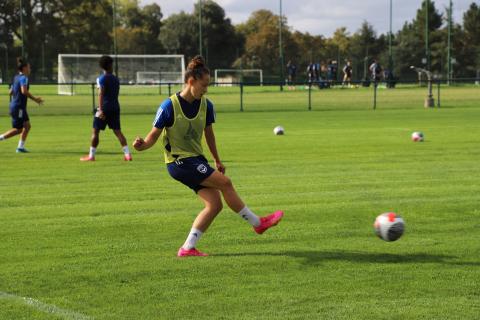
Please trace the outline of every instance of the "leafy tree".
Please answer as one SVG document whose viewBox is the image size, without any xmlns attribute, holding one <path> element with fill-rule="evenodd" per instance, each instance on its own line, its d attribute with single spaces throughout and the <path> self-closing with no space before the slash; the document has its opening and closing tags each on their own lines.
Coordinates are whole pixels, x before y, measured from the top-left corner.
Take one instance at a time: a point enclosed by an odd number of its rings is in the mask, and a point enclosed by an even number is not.
<svg viewBox="0 0 480 320">
<path fill-rule="evenodd" d="M 125 54 L 157 54 L 162 51 L 161 43 L 158 37 L 160 32 L 162 15 L 161 8 L 156 4 L 148 5 L 144 7 L 140 7 L 137 0 L 124 0 L 120 5 L 119 12 L 120 24 L 117 28 L 117 44 L 119 52 Z"/>
<path fill-rule="evenodd" d="M 267 10 L 259 10 L 252 13 L 249 19 L 244 23 L 237 27 L 237 31 L 245 37 L 245 50 L 242 58 L 244 65 L 254 68 L 262 68 L 266 74 L 276 75 L 277 81 L 280 70 L 279 31 L 279 16 L 275 15 L 271 12 Z M 298 58 L 299 49 L 298 42 L 294 39 L 288 25 L 285 16 L 282 25 L 282 34 L 284 50 L 284 55 L 286 60 Z"/>
<path fill-rule="evenodd" d="M 358 80 L 363 79 L 368 77 L 368 67 L 373 59 L 379 59 L 381 54 L 385 49 L 382 43 L 377 36 L 377 34 L 372 25 L 365 21 L 364 21 L 361 26 L 353 35 L 350 42 L 350 54 L 347 58 L 351 59 L 352 63 L 354 78 Z M 388 60 L 384 58 L 379 61 L 384 65 L 386 65 Z"/>
<path fill-rule="evenodd" d="M 405 77 L 414 78 L 415 76 L 410 67 L 411 65 L 424 66 L 422 63 L 426 57 L 425 19 L 428 2 L 428 27 L 430 55 L 430 67 L 432 71 L 440 72 L 442 68 L 442 61 L 444 45 L 444 39 L 439 29 L 442 25 L 442 15 L 436 9 L 433 1 L 424 0 L 421 6 L 417 11 L 416 17 L 411 23 L 405 23 L 403 27 L 396 36 L 395 61 L 396 69 L 396 74 Z"/>
<path fill-rule="evenodd" d="M 14 18 L 14 10 L 15 12 L 14 1 L 2 1 L 0 4 L 0 59 L 1 63 L 0 67 L 1 73 L 1 77 L 3 82 L 9 82 L 13 73 L 10 69 L 12 68 L 7 63 L 11 64 L 8 58 L 12 56 L 14 41 L 14 36 L 12 30 L 17 28 L 16 24 L 18 23 Z"/>
<path fill-rule="evenodd" d="M 213 1 L 202 1 L 202 54 L 206 59 L 211 69 L 222 68 L 227 68 L 231 66 L 237 56 L 241 48 L 242 38 L 236 32 L 230 20 L 225 17 L 225 12 L 218 4 Z M 200 53 L 199 42 L 199 18 L 200 2 L 195 4 L 193 13 L 189 14 L 184 12 L 172 15 L 165 20 L 160 35 L 160 39 L 163 46 L 168 53 L 174 53 L 183 54 L 189 59 Z"/>
<path fill-rule="evenodd" d="M 296 63 L 298 67 L 306 67 L 310 62 L 314 62 L 321 61 L 327 59 L 325 51 L 326 44 L 326 40 L 322 35 L 314 36 L 308 33 L 302 33 L 296 30 L 292 35 L 292 39 L 296 42 L 297 51 L 293 58 Z"/>
<path fill-rule="evenodd" d="M 464 67 L 465 71 L 464 76 L 475 76 L 480 69 L 480 8 L 477 4 L 473 2 L 463 16 L 463 27 L 464 33 L 462 37 L 456 34 L 455 38 L 463 39 L 461 47 L 463 50 L 463 55 L 466 57 L 456 57 L 459 64 L 465 64 Z"/>
<path fill-rule="evenodd" d="M 197 26 L 191 14 L 188 14 L 182 11 L 182 12 L 170 16 L 164 20 L 161 32 L 159 38 L 166 52 L 170 54 L 183 54 L 188 58 L 198 54 L 198 38 L 196 28 Z"/>
<path fill-rule="evenodd" d="M 202 4 L 202 53 L 205 57 L 210 68 L 214 69 L 219 68 L 227 68 L 231 66 L 239 52 L 238 48 L 242 45 L 242 37 L 237 36 L 235 29 L 230 19 L 226 18 L 224 9 L 215 2 L 210 0 L 195 3 L 195 8 L 193 14 L 194 20 L 197 26 L 199 22 L 199 16 L 200 4 Z M 198 40 L 198 27 L 195 33 Z"/>
<path fill-rule="evenodd" d="M 336 29 L 331 40 L 332 44 L 333 45 L 337 48 L 339 55 L 344 56 L 350 51 L 350 45 L 351 43 L 349 34 L 346 27 L 341 27 Z"/>
</svg>

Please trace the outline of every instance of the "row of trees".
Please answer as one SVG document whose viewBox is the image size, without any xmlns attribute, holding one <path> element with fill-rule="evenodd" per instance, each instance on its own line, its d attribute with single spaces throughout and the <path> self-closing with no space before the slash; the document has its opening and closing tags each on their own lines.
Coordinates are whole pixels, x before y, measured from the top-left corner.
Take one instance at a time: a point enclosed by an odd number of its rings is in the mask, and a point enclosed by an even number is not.
<svg viewBox="0 0 480 320">
<path fill-rule="evenodd" d="M 115 20 L 112 0 L 2 0 L 0 4 L 0 50 L 2 78 L 9 78 L 13 73 L 14 57 L 22 55 L 22 42 L 24 46 L 24 53 L 32 64 L 34 80 L 54 79 L 56 73 L 57 53 L 112 53 L 115 34 L 119 54 L 158 54 L 167 53 L 184 54 L 187 59 L 199 53 L 199 20 L 201 15 L 203 54 L 211 68 L 262 68 L 265 74 L 277 80 L 282 71 L 279 55 L 279 16 L 267 10 L 254 11 L 246 22 L 234 26 L 222 7 L 212 0 L 197 1 L 191 13 L 181 12 L 164 19 L 161 8 L 156 4 L 141 6 L 138 0 L 115 0 L 116 10 Z M 389 63 L 389 34 L 377 34 L 366 20 L 357 31 L 351 33 L 344 27 L 338 28 L 331 38 L 294 31 L 288 24 L 287 17 L 282 17 L 283 50 L 286 61 L 292 60 L 301 72 L 311 62 L 337 60 L 341 65 L 346 58 L 353 62 L 355 79 L 363 78 L 368 62 L 377 57 L 386 67 Z M 434 2 L 424 0 L 413 19 L 405 23 L 402 29 L 392 36 L 394 73 L 399 77 L 405 78 L 414 76 L 409 68 L 411 64 L 420 65 L 425 55 L 425 17 L 428 3 L 429 39 L 432 70 L 443 75 L 447 73 L 447 14 L 439 11 Z M 464 14 L 462 23 L 453 23 L 452 36 L 453 75 L 457 77 L 475 77 L 480 67 L 480 7 L 473 2 Z M 21 3 L 23 7 L 24 31 L 21 27 Z"/>
</svg>

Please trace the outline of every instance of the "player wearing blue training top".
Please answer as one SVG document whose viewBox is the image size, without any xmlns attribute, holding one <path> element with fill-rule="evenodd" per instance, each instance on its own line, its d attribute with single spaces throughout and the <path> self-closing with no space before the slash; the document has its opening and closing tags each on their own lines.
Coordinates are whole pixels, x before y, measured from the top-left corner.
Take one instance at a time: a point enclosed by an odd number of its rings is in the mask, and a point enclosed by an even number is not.
<svg viewBox="0 0 480 320">
<path fill-rule="evenodd" d="M 165 160 L 169 174 L 175 179 L 195 191 L 204 203 L 205 207 L 198 215 L 185 242 L 176 254 L 180 257 L 193 256 L 207 256 L 196 249 L 197 242 L 210 225 L 222 208 L 221 194 L 229 207 L 252 225 L 255 231 L 260 234 L 278 223 L 283 218 L 283 211 L 278 211 L 265 217 L 259 217 L 248 208 L 238 195 L 231 181 L 225 174 L 226 169 L 220 159 L 217 149 L 213 126 L 215 115 L 212 103 L 204 97 L 210 81 L 210 71 L 205 65 L 202 57 L 197 56 L 189 63 L 185 75 L 185 86 L 182 91 L 173 95 L 162 103 L 158 111 L 151 130 L 145 139 L 138 137 L 134 141 L 133 145 L 136 150 L 141 151 L 151 148 L 161 136 L 164 149 Z M 202 140 L 203 134 L 215 164 L 216 170 L 210 166 L 203 153 Z"/>
<path fill-rule="evenodd" d="M 118 99 L 120 86 L 118 78 L 113 73 L 113 59 L 109 56 L 103 56 L 100 58 L 99 65 L 103 70 L 103 74 L 97 79 L 97 83 L 99 91 L 99 102 L 97 111 L 94 117 L 90 151 L 88 155 L 81 158 L 80 161 L 95 161 L 95 156 L 99 141 L 99 134 L 101 130 L 105 130 L 107 126 L 112 129 L 121 144 L 125 161 L 131 161 L 132 157 L 129 150 L 126 139 L 121 130 L 120 119 L 120 107 Z"/>
<path fill-rule="evenodd" d="M 20 153 L 24 153 L 28 152 L 24 147 L 29 132 L 31 128 L 29 117 L 27 111 L 27 99 L 30 98 L 40 105 L 44 100 L 40 97 L 34 97 L 29 91 L 29 86 L 28 77 L 31 71 L 29 63 L 18 57 L 17 62 L 17 69 L 19 73 L 14 78 L 13 84 L 10 90 L 10 96 L 12 97 L 9 108 L 10 115 L 12 119 L 12 129 L 11 129 L 0 136 L 0 141 L 5 140 L 18 134 L 22 134 L 15 152 Z"/>
</svg>

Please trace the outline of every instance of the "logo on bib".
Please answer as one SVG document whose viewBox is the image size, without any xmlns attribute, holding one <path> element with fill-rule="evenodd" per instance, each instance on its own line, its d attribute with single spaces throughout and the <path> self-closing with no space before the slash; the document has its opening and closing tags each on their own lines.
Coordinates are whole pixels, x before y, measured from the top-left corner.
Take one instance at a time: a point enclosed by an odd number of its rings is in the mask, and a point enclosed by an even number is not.
<svg viewBox="0 0 480 320">
<path fill-rule="evenodd" d="M 207 167 L 203 164 L 199 164 L 201 165 L 198 165 L 197 169 L 200 173 L 205 174 L 207 171 Z"/>
<path fill-rule="evenodd" d="M 187 140 L 194 140 L 198 139 L 199 135 L 197 133 L 193 128 L 190 122 L 189 127 L 185 135 L 184 134 L 184 139 Z"/>
</svg>

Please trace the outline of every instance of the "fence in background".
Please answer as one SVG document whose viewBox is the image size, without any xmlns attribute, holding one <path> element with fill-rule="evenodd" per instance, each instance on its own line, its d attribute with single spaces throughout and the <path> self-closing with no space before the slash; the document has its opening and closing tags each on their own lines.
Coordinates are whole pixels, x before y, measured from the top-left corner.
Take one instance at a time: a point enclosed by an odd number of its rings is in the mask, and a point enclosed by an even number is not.
<svg viewBox="0 0 480 320">
<path fill-rule="evenodd" d="M 275 82 L 264 82 L 262 86 L 257 83 L 240 82 L 212 84 L 209 89 L 208 97 L 214 102 L 217 112 L 268 111 L 331 110 L 401 109 L 422 108 L 428 93 L 427 81 L 417 82 L 390 83 L 386 82 L 373 83 L 361 82 L 352 82 L 348 85 L 343 85 L 339 82 L 321 82 L 288 84 Z M 57 83 L 43 84 L 32 83 L 31 92 L 35 95 L 44 96 L 46 102 L 44 107 L 37 109 L 29 106 L 29 110 L 42 114 L 87 114 L 96 108 L 97 100 L 97 93 L 96 84 L 88 83 L 71 83 L 73 95 L 67 96 L 57 95 Z M 170 82 L 147 85 L 121 84 L 120 99 L 122 113 L 139 114 L 154 113 L 163 100 L 174 93 L 180 91 L 183 84 Z M 448 84 L 442 80 L 433 80 L 432 85 L 432 96 L 436 108 L 444 105 L 448 107 L 463 106 L 480 106 L 480 86 L 476 79 L 456 79 Z M 8 114 L 8 85 L 0 85 L 0 115 Z M 30 106 L 35 103 L 29 102 Z"/>
</svg>

